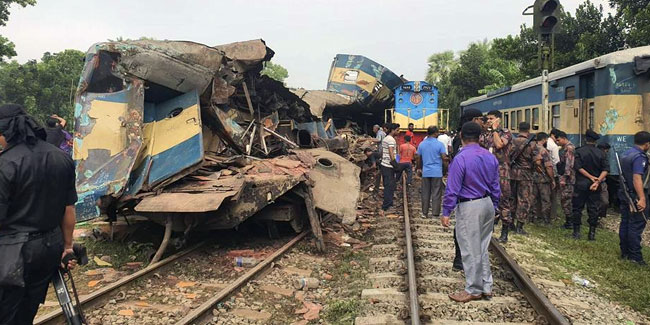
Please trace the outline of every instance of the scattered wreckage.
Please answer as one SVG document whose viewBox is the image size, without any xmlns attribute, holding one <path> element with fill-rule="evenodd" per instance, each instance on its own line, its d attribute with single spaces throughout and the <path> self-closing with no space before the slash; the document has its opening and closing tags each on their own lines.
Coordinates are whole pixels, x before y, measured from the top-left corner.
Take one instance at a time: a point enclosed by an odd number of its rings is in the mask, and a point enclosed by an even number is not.
<svg viewBox="0 0 650 325">
<path fill-rule="evenodd" d="M 113 221 L 119 216 L 141 215 L 165 225 L 165 235 L 154 260 L 160 258 L 173 231 L 188 233 L 194 230 L 233 228 L 253 216 L 261 221 L 287 221 L 297 231 L 301 231 L 307 214 L 321 249 L 320 217 L 325 213 L 337 214 L 348 224 L 354 223 L 359 192 L 359 167 L 334 152 L 346 152 L 349 146 L 346 138 L 338 136 L 334 125 L 313 114 L 310 105 L 279 82 L 259 74 L 264 62 L 270 60 L 274 53 L 261 39 L 212 47 L 192 42 L 140 40 L 99 43 L 89 49 L 76 95 L 75 112 L 74 158 L 77 170 L 77 220 L 82 221 L 106 215 Z"/>
</svg>

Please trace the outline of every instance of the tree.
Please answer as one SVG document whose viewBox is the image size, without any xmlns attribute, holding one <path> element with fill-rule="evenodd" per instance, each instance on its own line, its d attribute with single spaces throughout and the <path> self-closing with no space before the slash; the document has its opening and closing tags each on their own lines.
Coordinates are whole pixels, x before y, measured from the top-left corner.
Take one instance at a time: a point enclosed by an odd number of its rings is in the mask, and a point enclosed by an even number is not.
<svg viewBox="0 0 650 325">
<path fill-rule="evenodd" d="M 617 10 L 615 17 L 616 21 L 620 21 L 624 30 L 625 44 L 630 47 L 634 47 L 647 45 L 650 41 L 650 3 L 646 0 L 610 0 L 609 3 L 611 7 Z"/>
<path fill-rule="evenodd" d="M 66 50 L 62 52 L 52 54 L 46 51 L 40 62 L 33 60 L 20 64 L 15 61 L 0 64 L 0 102 L 5 103 L 15 103 L 23 105 L 30 114 L 43 122 L 48 115 L 57 114 L 70 122 L 73 118 L 73 97 L 83 65 L 84 53 L 76 50 Z"/>
<path fill-rule="evenodd" d="M 281 82 L 284 83 L 285 79 L 289 76 L 288 72 L 285 68 L 278 64 L 275 64 L 269 61 L 264 63 L 262 71 L 260 73 L 261 75 L 265 75 L 273 79 Z"/>
<path fill-rule="evenodd" d="M 444 52 L 438 53 L 431 55 L 428 59 L 428 63 L 429 67 L 425 79 L 430 84 L 436 85 L 451 71 L 455 68 L 458 62 L 455 58 L 454 51 L 446 51 Z"/>
<path fill-rule="evenodd" d="M 0 26 L 5 26 L 9 18 L 9 9 L 12 4 L 17 4 L 23 7 L 25 7 L 29 5 L 32 6 L 36 4 L 36 0 L 0 0 Z M 0 62 L 4 62 L 6 58 L 10 58 L 16 56 L 15 45 L 10 41 L 6 38 L 0 35 Z"/>
</svg>

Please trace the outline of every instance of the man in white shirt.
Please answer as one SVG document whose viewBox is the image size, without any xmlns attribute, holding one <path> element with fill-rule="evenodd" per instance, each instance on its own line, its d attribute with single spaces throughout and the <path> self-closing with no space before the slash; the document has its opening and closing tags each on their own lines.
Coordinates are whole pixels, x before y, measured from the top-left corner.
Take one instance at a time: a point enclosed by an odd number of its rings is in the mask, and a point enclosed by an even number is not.
<svg viewBox="0 0 650 325">
<path fill-rule="evenodd" d="M 386 125 L 387 131 L 387 136 L 382 139 L 381 146 L 381 150 L 382 156 L 380 166 L 384 186 L 382 211 L 386 211 L 393 206 L 393 197 L 396 186 L 395 175 L 395 165 L 397 165 L 395 159 L 397 152 L 397 146 L 394 137 L 399 131 L 399 125 L 392 123 Z"/>
<path fill-rule="evenodd" d="M 551 158 L 555 175 L 558 175 L 557 170 L 557 164 L 560 162 L 559 153 L 560 148 L 557 144 L 557 135 L 560 130 L 553 128 L 550 133 L 550 135 L 546 144 L 546 149 L 549 151 Z M 550 219 L 553 220 L 556 218 L 557 214 L 558 201 L 559 199 L 557 195 L 558 191 L 551 191 L 551 206 Z M 559 185 L 559 177 L 556 176 L 555 182 Z"/>
<path fill-rule="evenodd" d="M 443 143 L 445 150 L 445 154 L 449 154 L 449 148 L 451 144 L 451 138 L 447 135 L 445 130 L 443 129 L 442 129 L 439 131 L 440 133 L 437 138 L 437 140 Z"/>
<path fill-rule="evenodd" d="M 560 130 L 554 129 L 552 129 L 550 136 L 547 142 L 546 147 L 549 152 L 551 156 L 551 160 L 555 169 L 555 165 L 560 162 L 559 153 L 559 147 L 556 143 L 556 139 L 557 133 Z"/>
</svg>

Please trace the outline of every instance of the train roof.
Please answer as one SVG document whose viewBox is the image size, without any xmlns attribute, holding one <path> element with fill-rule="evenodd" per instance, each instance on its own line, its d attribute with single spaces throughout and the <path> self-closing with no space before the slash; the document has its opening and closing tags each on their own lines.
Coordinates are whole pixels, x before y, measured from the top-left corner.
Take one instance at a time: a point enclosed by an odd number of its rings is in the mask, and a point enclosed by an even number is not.
<svg viewBox="0 0 650 325">
<path fill-rule="evenodd" d="M 650 46 L 643 46 L 614 52 L 583 62 L 574 65 L 560 70 L 555 71 L 549 74 L 549 81 L 561 79 L 587 71 L 603 68 L 610 65 L 633 62 L 634 58 L 639 56 L 650 55 Z M 509 90 L 492 96 L 484 95 L 471 98 L 461 103 L 462 107 L 483 101 L 489 98 L 493 98 L 517 91 L 536 86 L 541 84 L 541 76 L 512 85 Z"/>
</svg>

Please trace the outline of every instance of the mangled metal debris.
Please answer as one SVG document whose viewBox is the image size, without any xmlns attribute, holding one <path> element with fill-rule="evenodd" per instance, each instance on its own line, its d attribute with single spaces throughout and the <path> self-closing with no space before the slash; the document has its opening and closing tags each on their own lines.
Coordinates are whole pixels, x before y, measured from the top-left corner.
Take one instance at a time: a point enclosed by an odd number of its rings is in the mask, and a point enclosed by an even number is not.
<svg viewBox="0 0 650 325">
<path fill-rule="evenodd" d="M 359 169 L 347 160 L 326 151 L 303 151 L 298 148 L 326 147 L 331 150 L 345 151 L 348 147 L 347 139 L 338 135 L 331 120 L 324 121 L 312 113 L 310 105 L 279 82 L 260 74 L 263 62 L 270 60 L 274 53 L 261 39 L 212 47 L 192 42 L 146 40 L 102 43 L 92 46 L 87 55 L 76 97 L 74 155 L 77 166 L 78 220 L 86 220 L 105 214 L 114 219 L 118 215 L 140 214 L 164 224 L 170 229 L 187 233 L 193 229 L 233 228 L 270 204 L 303 202 L 313 227 L 320 227 L 315 209 L 339 215 L 349 220 L 353 215 L 359 188 Z M 336 189 L 345 189 L 346 198 L 333 205 L 328 202 Z M 336 167 L 324 170 L 317 161 L 326 156 Z"/>
</svg>

